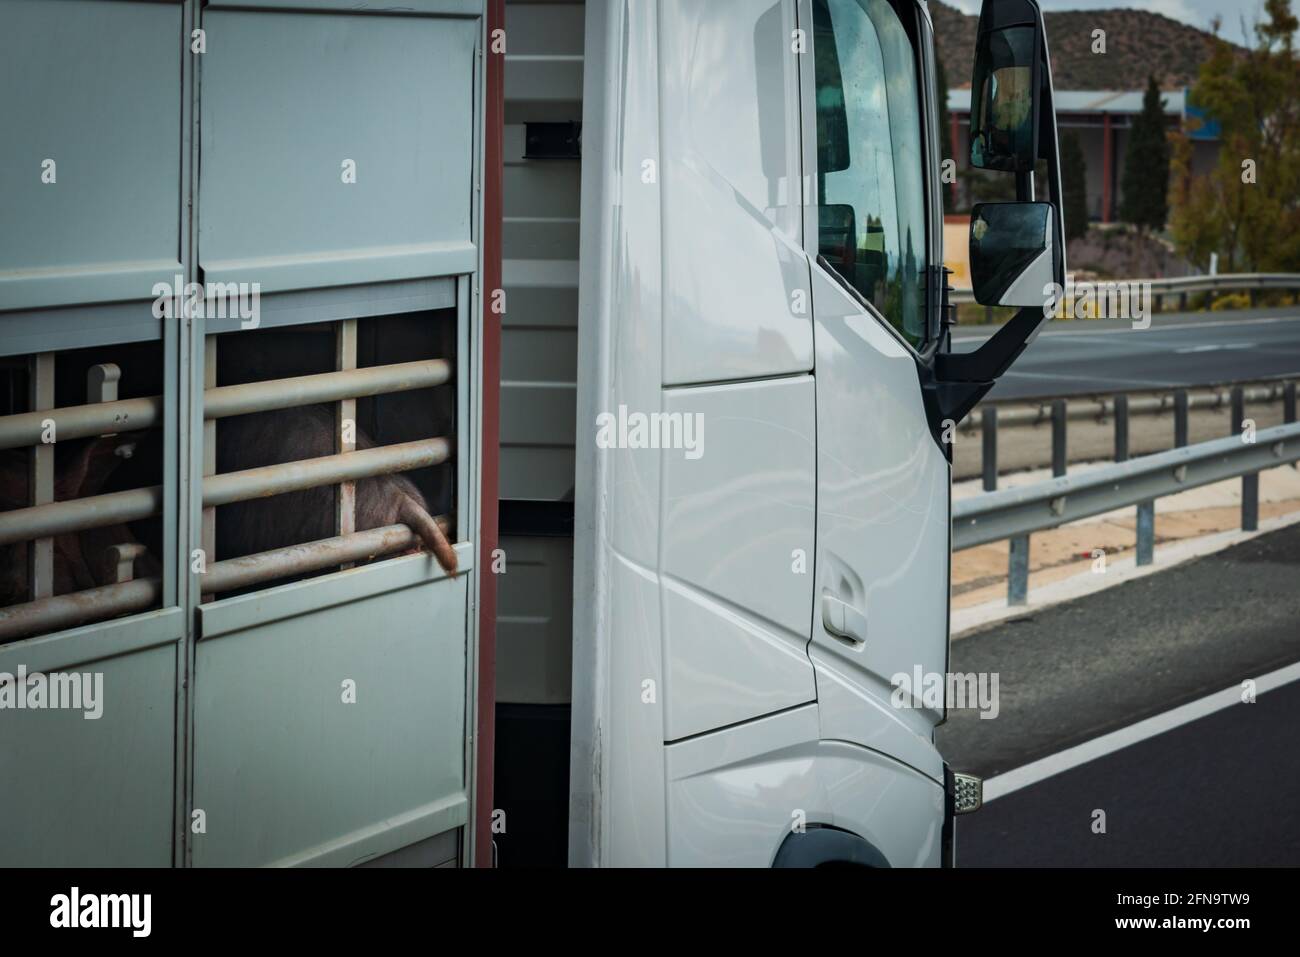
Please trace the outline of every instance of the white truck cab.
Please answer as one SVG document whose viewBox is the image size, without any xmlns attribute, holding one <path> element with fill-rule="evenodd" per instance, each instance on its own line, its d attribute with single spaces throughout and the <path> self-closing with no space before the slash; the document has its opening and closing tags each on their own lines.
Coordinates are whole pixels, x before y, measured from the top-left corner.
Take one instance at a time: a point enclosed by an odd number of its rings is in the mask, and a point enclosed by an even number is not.
<svg viewBox="0 0 1300 957">
<path fill-rule="evenodd" d="M 1034 0 L 987 0 L 981 20 L 973 164 L 1016 174 L 1021 202 L 976 209 L 972 259 L 980 302 L 1027 307 L 977 354 L 948 352 L 934 41 L 926 4 L 917 0 L 612 0 L 586 3 L 582 79 L 578 264 L 570 775 L 568 852 L 571 865 L 806 866 L 839 861 L 875 866 L 933 866 L 951 860 L 955 783 L 933 741 L 944 703 L 896 693 L 894 675 L 944 674 L 948 660 L 951 429 L 1015 357 L 1043 319 L 1044 286 L 1063 276 L 1054 122 L 1042 19 Z M 545 140 L 539 94 L 510 78 L 546 59 L 531 47 L 506 69 L 507 129 L 521 120 L 529 146 Z M 545 35 L 545 16 L 573 15 L 574 7 L 508 5 L 506 30 L 515 51 Z M 533 203 L 526 155 L 506 181 L 506 287 L 530 265 L 511 255 L 512 212 Z M 1046 159 L 1051 202 L 1033 203 L 1033 170 Z M 511 450 L 503 443 L 503 500 L 511 499 Z M 512 381 L 504 382 L 503 442 L 510 430 Z M 505 629 L 497 664 L 508 675 L 513 645 Z M 509 371 L 515 341 L 507 318 L 503 353 Z"/>
<path fill-rule="evenodd" d="M 1036 0 L 985 0 L 977 42 L 969 165 L 1015 178 L 1017 201 L 975 207 L 969 256 L 977 302 L 1022 308 L 974 353 L 949 351 L 933 34 L 922 0 L 406 0 L 398 6 L 337 0 L 0 0 L 0 59 L 31 95 L 0 97 L 0 122 L 12 142 L 0 166 L 0 352 L 0 866 L 612 865 L 909 866 L 952 862 L 954 813 L 978 804 L 978 783 L 954 776 L 933 744 L 946 702 L 917 691 L 947 670 L 952 430 L 1036 333 L 1064 266 L 1049 62 Z M 50 688 L 104 688 L 89 699 L 47 697 Z"/>
</svg>

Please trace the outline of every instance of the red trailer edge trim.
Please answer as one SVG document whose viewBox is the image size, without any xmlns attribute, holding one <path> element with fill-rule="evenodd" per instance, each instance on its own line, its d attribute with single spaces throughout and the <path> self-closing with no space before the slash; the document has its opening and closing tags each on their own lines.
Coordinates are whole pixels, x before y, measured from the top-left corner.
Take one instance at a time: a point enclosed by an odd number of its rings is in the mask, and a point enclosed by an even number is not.
<svg viewBox="0 0 1300 957">
<path fill-rule="evenodd" d="M 481 294 L 483 319 L 481 510 L 478 565 L 479 599 L 479 647 L 477 729 L 477 773 L 475 809 L 475 867 L 492 867 L 493 859 L 491 823 L 493 807 L 495 709 L 495 627 L 497 600 L 496 579 L 492 569 L 494 551 L 498 548 L 498 515 L 501 315 L 492 310 L 500 298 L 493 294 L 502 285 L 504 73 L 505 50 L 494 39 L 504 36 L 505 0 L 487 0 L 486 90 L 484 160 L 483 283 Z"/>
</svg>

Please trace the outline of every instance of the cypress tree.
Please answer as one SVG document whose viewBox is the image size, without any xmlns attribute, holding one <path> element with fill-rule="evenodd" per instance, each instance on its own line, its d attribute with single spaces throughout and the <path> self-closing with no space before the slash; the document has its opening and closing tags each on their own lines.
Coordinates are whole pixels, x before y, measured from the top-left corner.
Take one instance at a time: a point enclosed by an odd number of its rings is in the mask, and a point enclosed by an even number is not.
<svg viewBox="0 0 1300 957">
<path fill-rule="evenodd" d="M 1142 112 L 1136 117 L 1130 131 L 1125 157 L 1120 218 L 1143 229 L 1159 230 L 1165 227 L 1168 211 L 1168 190 L 1170 167 L 1170 149 L 1166 134 L 1166 125 L 1160 92 L 1153 75 L 1149 79 L 1144 98 Z"/>
<path fill-rule="evenodd" d="M 1063 199 L 1064 232 L 1066 241 L 1084 236 L 1088 228 L 1088 216 L 1086 194 L 1086 166 L 1083 154 L 1076 134 L 1071 131 L 1063 133 L 1060 139 L 1060 157 Z"/>
</svg>

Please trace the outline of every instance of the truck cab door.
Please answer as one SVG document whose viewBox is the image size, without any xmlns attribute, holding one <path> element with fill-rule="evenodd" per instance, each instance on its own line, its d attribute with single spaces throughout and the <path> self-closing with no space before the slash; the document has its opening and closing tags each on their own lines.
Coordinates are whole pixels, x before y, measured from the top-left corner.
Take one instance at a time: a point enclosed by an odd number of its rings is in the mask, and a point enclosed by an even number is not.
<svg viewBox="0 0 1300 957">
<path fill-rule="evenodd" d="M 911 0 L 805 0 L 801 23 L 811 23 L 812 50 L 803 59 L 805 162 L 809 185 L 806 234 L 812 281 L 818 434 L 815 608 L 809 653 L 816 671 L 822 739 L 846 740 L 889 754 L 942 782 L 942 762 L 932 744 L 932 729 L 943 717 L 943 704 L 896 695 L 894 676 L 944 674 L 947 645 L 950 465 L 931 432 L 917 369 L 918 357 L 932 337 L 924 286 L 940 255 L 931 151 L 935 126 L 921 42 L 929 25 Z"/>
<path fill-rule="evenodd" d="M 1030 343 L 1060 296 L 1065 274 L 1060 179 L 1050 67 L 1042 16 L 1036 0 L 984 0 L 977 37 L 969 166 L 1014 174 L 1017 202 L 976 204 L 971 213 L 970 268 L 977 303 L 1020 307 L 1010 320 L 973 353 L 950 353 L 946 339 L 947 298 L 942 270 L 940 168 L 932 27 L 924 7 L 913 0 L 802 0 L 800 26 L 811 25 L 812 50 L 800 61 L 806 190 L 805 246 L 811 265 L 817 411 L 816 607 L 809 651 L 816 672 L 822 738 L 849 741 L 886 753 L 942 783 L 944 767 L 933 745 L 933 729 L 945 716 L 949 594 L 951 441 L 956 425 Z M 1048 196 L 1036 202 L 1035 183 L 1041 173 Z"/>
</svg>

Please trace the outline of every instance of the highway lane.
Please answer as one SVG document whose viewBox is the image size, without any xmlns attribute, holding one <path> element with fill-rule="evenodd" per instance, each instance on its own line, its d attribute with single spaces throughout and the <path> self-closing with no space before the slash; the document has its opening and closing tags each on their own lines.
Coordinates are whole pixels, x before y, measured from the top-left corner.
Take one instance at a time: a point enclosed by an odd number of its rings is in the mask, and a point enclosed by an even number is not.
<svg viewBox="0 0 1300 957">
<path fill-rule="evenodd" d="M 973 815 L 958 820 L 958 866 L 1184 867 L 1193 866 L 1297 866 L 1300 862 L 1300 721 L 1300 681 L 1258 696 L 1254 704 L 1239 703 L 998 798 Z"/>
<path fill-rule="evenodd" d="M 996 719 L 981 719 L 977 710 L 953 711 L 938 733 L 939 746 L 954 768 L 993 777 L 1041 760 L 1300 661 L 1300 524 L 1268 534 L 1219 553 L 1055 607 L 1037 611 L 953 643 L 950 672 L 998 672 L 1000 707 Z M 1300 864 L 1300 681 L 1179 727 L 1002 796 L 958 823 L 959 865 L 1157 865 Z M 1090 827 L 1097 808 L 1106 812 L 1107 833 L 1095 835 Z"/>
<path fill-rule="evenodd" d="M 1300 309 L 1292 308 L 1228 313 L 1164 314 L 1155 317 L 1149 329 L 1134 330 L 1129 323 L 1102 320 L 1062 321 L 1050 323 L 990 392 L 991 399 L 1023 399 L 1114 391 L 1148 390 L 1300 375 Z M 954 351 L 970 351 L 988 337 L 988 328 L 955 329 Z"/>
</svg>

